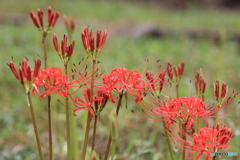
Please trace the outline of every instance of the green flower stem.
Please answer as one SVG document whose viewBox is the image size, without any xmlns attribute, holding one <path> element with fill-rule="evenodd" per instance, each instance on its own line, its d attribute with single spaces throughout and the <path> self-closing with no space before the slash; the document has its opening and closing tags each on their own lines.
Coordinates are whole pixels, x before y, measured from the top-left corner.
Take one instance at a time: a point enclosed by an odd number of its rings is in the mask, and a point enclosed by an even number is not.
<svg viewBox="0 0 240 160">
<path fill-rule="evenodd" d="M 181 135 L 182 133 L 182 139 L 185 141 L 186 140 L 186 136 L 183 134 L 186 133 L 186 128 L 185 123 L 182 123 L 182 130 Z M 185 144 L 185 142 L 183 142 L 182 153 L 182 160 L 185 160 L 186 154 L 184 150 Z"/>
<path fill-rule="evenodd" d="M 162 123 L 165 135 L 167 142 L 167 144 L 169 152 L 171 159 L 172 160 L 174 160 L 174 155 L 173 151 L 172 146 L 168 132 L 166 130 L 166 125 L 165 121 L 162 121 Z M 160 95 L 159 97 L 160 93 L 159 96 L 156 91 L 155 92 L 156 96 L 157 95 L 159 103 L 160 101 L 161 103 Z M 161 91 L 160 92 L 161 94 Z"/>
<path fill-rule="evenodd" d="M 67 139 L 67 158 L 68 160 L 72 160 L 72 150 L 71 135 L 71 123 L 70 112 L 68 108 L 69 108 L 69 98 L 67 97 L 65 97 L 66 107 L 66 123 Z M 68 74 L 68 67 L 66 63 L 64 66 L 64 71 L 67 76 Z"/>
<path fill-rule="evenodd" d="M 40 140 L 38 132 L 37 125 L 36 121 L 33 107 L 32 103 L 31 94 L 30 92 L 27 92 L 27 96 L 28 104 L 30 108 L 32 119 L 34 129 L 36 141 L 37 141 L 37 144 L 39 155 L 40 160 L 43 160 L 43 156 L 41 146 Z"/>
<path fill-rule="evenodd" d="M 48 66 L 47 53 L 47 47 L 46 38 L 48 33 L 45 31 L 43 31 L 42 36 L 42 41 L 44 53 L 44 67 L 46 70 Z"/>
<path fill-rule="evenodd" d="M 90 126 L 91 122 L 92 119 L 91 114 L 92 113 L 88 112 L 87 119 L 87 123 L 85 133 L 83 147 L 81 156 L 81 160 L 85 160 L 86 153 L 88 141 L 89 135 Z"/>
<path fill-rule="evenodd" d="M 108 138 L 108 141 L 106 150 L 104 160 L 107 160 L 109 155 L 111 145 L 112 139 L 111 133 Z"/>
<path fill-rule="evenodd" d="M 122 93 L 118 96 L 120 96 L 117 106 L 116 113 L 117 118 L 118 116 L 121 105 L 121 102 L 123 97 L 123 93 Z"/>
<path fill-rule="evenodd" d="M 97 120 L 98 116 L 97 114 L 94 118 L 94 126 L 93 130 L 92 143 L 92 153 L 95 147 L 95 140 L 96 132 Z"/>
<path fill-rule="evenodd" d="M 111 145 L 112 141 L 112 137 L 111 132 L 108 139 L 107 147 L 105 153 L 105 155 L 104 160 L 107 160 L 109 155 Z M 124 95 L 122 92 L 119 96 L 120 96 L 120 97 L 118 101 L 116 112 L 116 119 L 118 117 L 120 106 L 121 108 L 121 102 Z M 113 147 L 112 151 L 114 154 L 115 150 L 116 145 L 114 145 L 114 149 Z"/>
<path fill-rule="evenodd" d="M 215 155 L 212 159 L 213 160 L 218 160 L 218 156 Z M 214 149 L 214 152 L 218 152 L 218 149 Z"/>
<path fill-rule="evenodd" d="M 80 155 L 78 147 L 78 141 L 77 126 L 77 120 L 76 118 L 78 117 L 74 117 L 70 120 L 73 120 L 71 121 L 72 123 L 72 136 L 73 142 L 72 140 L 73 148 L 73 152 L 74 160 L 79 160 L 80 157 L 78 156 Z"/>
<path fill-rule="evenodd" d="M 174 160 L 174 155 L 172 147 L 170 140 L 169 134 L 168 133 L 165 128 L 166 128 L 166 126 L 165 121 L 162 121 L 163 126 L 165 135 L 167 142 L 168 149 L 170 154 L 171 160 Z"/>
<path fill-rule="evenodd" d="M 47 104 L 48 108 L 48 117 L 49 133 L 49 159 L 52 160 L 53 160 L 53 150 L 52 135 L 52 120 L 51 105 L 51 96 L 48 96 L 48 100 Z M 44 53 L 44 67 L 46 70 L 48 66 L 47 53 L 47 45 L 46 40 L 48 32 L 47 31 L 43 31 L 42 37 L 42 41 Z"/>
<path fill-rule="evenodd" d="M 179 96 L 179 84 L 176 84 L 176 98 L 180 97 Z"/>
<path fill-rule="evenodd" d="M 48 125 L 49 129 L 49 159 L 52 160 L 53 160 L 53 149 L 52 134 L 52 120 L 51 105 L 51 96 L 48 96 L 48 119 L 49 127 Z"/>
<path fill-rule="evenodd" d="M 92 113 L 88 112 L 87 123 L 85 133 L 84 139 L 82 152 L 81 155 L 81 160 L 85 160 L 87 148 L 88 141 L 89 137 L 89 133 L 91 121 L 92 119 L 91 114 Z M 91 84 L 90 97 L 90 101 L 94 100 L 93 99 L 93 96 L 94 82 L 95 75 L 96 61 L 94 58 L 92 61 L 92 67 L 93 65 L 92 70 Z"/>
</svg>

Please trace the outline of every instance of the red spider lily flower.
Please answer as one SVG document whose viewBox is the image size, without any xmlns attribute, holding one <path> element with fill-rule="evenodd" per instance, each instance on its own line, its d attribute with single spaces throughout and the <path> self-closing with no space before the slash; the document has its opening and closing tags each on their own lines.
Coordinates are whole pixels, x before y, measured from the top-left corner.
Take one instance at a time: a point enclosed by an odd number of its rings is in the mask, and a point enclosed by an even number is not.
<svg viewBox="0 0 240 160">
<path fill-rule="evenodd" d="M 109 96 L 103 91 L 99 90 L 97 93 L 98 98 L 99 97 L 103 97 L 101 98 L 103 99 L 95 101 L 95 106 L 94 111 L 95 109 L 95 115 L 98 115 L 103 109 L 106 105 L 109 99 Z"/>
<path fill-rule="evenodd" d="M 227 86 L 225 83 L 222 83 L 222 87 L 220 89 L 220 84 L 219 80 L 216 80 L 215 84 L 214 85 L 214 95 L 216 99 L 219 103 L 220 105 L 225 98 L 226 98 L 227 94 L 228 87 Z"/>
<path fill-rule="evenodd" d="M 56 22 L 57 21 L 59 17 L 59 13 L 57 12 L 53 12 L 51 7 L 49 5 L 48 10 L 48 28 L 53 28 L 55 26 Z"/>
<path fill-rule="evenodd" d="M 204 96 L 206 86 L 206 82 L 202 75 L 202 71 L 200 68 L 200 70 L 196 72 L 195 77 L 195 86 L 196 94 L 200 97 L 204 97 L 203 94 Z"/>
<path fill-rule="evenodd" d="M 135 70 L 134 71 L 128 70 L 124 68 L 116 68 L 108 75 L 104 75 L 102 76 L 103 80 L 103 87 L 101 86 L 99 86 L 100 90 L 106 89 L 106 86 L 110 92 L 113 91 L 119 94 L 125 94 L 128 92 L 135 97 L 135 102 L 137 102 L 141 101 L 143 92 L 145 88 L 144 89 L 145 82 L 141 77 L 139 71 Z M 113 96 L 109 95 L 110 99 Z"/>
<path fill-rule="evenodd" d="M 116 101 L 113 97 L 112 92 L 115 88 L 116 83 L 117 85 L 117 80 L 113 79 L 111 79 L 111 77 L 107 75 L 102 75 L 103 81 L 103 85 L 96 86 L 100 89 L 98 90 L 101 91 L 105 93 L 110 99 L 112 103 L 116 103 Z M 100 81 L 99 83 L 101 83 Z"/>
<path fill-rule="evenodd" d="M 49 95 L 53 92 L 55 92 L 60 95 L 65 97 L 69 96 L 69 95 L 68 91 L 70 87 L 73 87 L 75 83 L 77 83 L 78 82 L 74 80 L 72 81 L 68 81 L 67 75 L 63 74 L 61 69 L 56 67 L 51 67 L 45 70 L 43 68 L 35 80 L 35 84 L 37 87 L 44 86 L 45 90 L 43 91 L 44 93 L 40 95 L 40 98 L 44 98 L 44 97 Z M 35 91 L 34 89 L 33 92 Z"/>
<path fill-rule="evenodd" d="M 152 72 L 148 71 L 147 71 L 145 75 L 146 75 L 146 77 L 150 82 L 151 84 L 152 82 L 152 87 L 155 91 L 155 85 L 153 84 L 154 78 L 154 74 Z"/>
<path fill-rule="evenodd" d="M 142 101 L 141 105 L 142 105 L 143 110 L 147 117 L 148 118 L 142 117 L 143 118 L 148 120 L 161 121 L 166 121 L 167 128 L 170 132 L 170 126 L 176 122 L 175 120 L 178 119 L 182 120 L 185 125 L 186 129 L 189 129 L 194 122 L 199 118 L 207 122 L 205 118 L 210 117 L 221 116 L 219 115 L 212 115 L 215 113 L 229 105 L 238 95 L 240 93 L 233 93 L 233 96 L 229 97 L 221 106 L 216 102 L 208 106 L 203 102 L 201 98 L 193 97 L 182 97 L 171 99 L 173 100 L 160 101 L 155 97 L 146 96 L 144 99 L 147 100 L 147 103 Z M 236 105 L 224 113 L 225 114 L 229 112 L 234 109 L 237 105 Z"/>
<path fill-rule="evenodd" d="M 49 5 L 48 10 L 48 25 L 46 29 L 46 31 L 45 30 L 43 20 L 44 11 L 40 9 L 37 10 L 38 18 L 38 20 L 34 12 L 33 11 L 29 14 L 31 19 L 33 22 L 35 26 L 36 27 L 40 30 L 45 32 L 49 31 L 50 29 L 54 27 L 59 17 L 59 13 L 57 12 L 53 12 L 51 7 Z"/>
<path fill-rule="evenodd" d="M 206 106 L 202 100 L 201 98 L 191 97 L 179 97 L 181 98 L 177 98 L 170 100 L 168 100 L 164 101 L 164 103 L 163 107 L 160 107 L 154 111 L 155 113 L 153 114 L 158 115 L 158 114 L 162 115 L 163 113 L 163 117 L 168 117 L 167 121 L 168 127 L 168 129 L 173 122 L 173 119 L 178 118 L 180 118 L 186 125 L 186 129 L 189 129 L 193 123 L 194 122 L 196 121 L 196 118 L 203 118 L 203 117 L 208 115 L 210 111 L 208 111 L 206 110 Z"/>
<path fill-rule="evenodd" d="M 105 92 L 109 97 L 109 98 L 114 104 L 116 101 L 113 97 L 112 93 L 114 92 L 118 94 L 119 95 L 127 95 L 127 93 L 129 93 L 133 96 L 135 97 L 135 101 L 136 103 L 141 101 L 144 93 L 154 91 L 158 89 L 161 91 L 161 90 L 163 86 L 166 82 L 164 81 L 164 77 L 166 70 L 161 72 L 155 76 L 150 72 L 148 71 L 146 72 L 147 80 L 143 79 L 139 71 L 135 70 L 130 70 L 123 68 L 115 68 L 107 75 L 103 74 L 102 77 L 103 81 L 96 81 L 96 83 L 101 84 L 94 87 L 96 87 L 100 90 Z"/>
<path fill-rule="evenodd" d="M 8 63 L 8 65 L 12 71 L 15 76 L 25 88 L 28 92 L 29 91 L 36 78 L 39 73 L 41 65 L 41 60 L 39 59 L 35 61 L 35 66 L 33 72 L 31 69 L 28 62 L 28 59 L 24 58 L 21 63 L 19 68 L 17 72 L 14 62 L 13 64 L 13 62 Z"/>
<path fill-rule="evenodd" d="M 169 61 L 167 65 L 168 66 L 168 70 L 167 72 L 170 80 L 171 80 L 177 85 L 179 85 L 180 81 L 184 71 L 185 63 L 183 62 L 177 66 L 173 66 L 172 68 L 172 65 Z M 174 79 L 172 78 L 175 77 Z"/>
<path fill-rule="evenodd" d="M 159 87 L 159 91 L 158 95 L 159 97 L 159 92 L 160 94 L 164 86 L 167 82 L 165 79 L 165 77 L 167 70 L 164 70 L 158 73 L 160 74 L 156 75 L 159 77 L 155 77 L 153 73 L 149 71 L 147 71 L 145 75 L 148 80 L 149 80 L 149 84 L 151 85 L 153 91 L 156 91 Z"/>
<path fill-rule="evenodd" d="M 64 15 L 63 17 L 64 21 L 64 24 L 69 34 L 71 34 L 75 29 L 76 23 L 72 17 L 73 16 L 68 16 Z"/>
<path fill-rule="evenodd" d="M 83 99 L 78 98 L 78 97 L 74 99 L 74 105 L 79 107 L 75 109 L 74 108 L 74 112 L 73 115 L 76 116 L 78 116 L 75 113 L 76 111 L 84 109 L 88 110 L 91 114 L 92 118 L 95 114 L 94 115 L 94 111 L 92 107 L 93 103 L 97 102 L 95 101 L 100 101 L 104 98 L 102 97 L 97 97 L 93 99 L 92 100 L 90 93 L 91 95 L 91 89 L 87 88 L 89 89 L 87 89 L 83 91 L 83 95 L 85 99 L 85 101 L 81 100 Z"/>
<path fill-rule="evenodd" d="M 74 39 L 70 45 L 68 45 L 68 36 L 65 34 L 64 33 L 63 40 L 61 42 L 61 47 L 59 48 L 57 36 L 54 32 L 53 39 L 53 43 L 55 48 L 64 64 L 67 64 L 71 57 L 73 53 L 75 42 L 75 41 Z"/>
<path fill-rule="evenodd" d="M 191 157 L 189 154 L 189 158 L 199 160 L 205 153 L 205 159 L 208 160 L 212 158 L 210 154 L 211 152 L 215 152 L 220 150 L 221 149 L 230 148 L 230 146 L 226 144 L 231 138 L 232 133 L 231 128 L 223 127 L 206 128 L 208 127 L 204 128 L 201 128 L 199 132 L 200 133 L 194 133 L 192 137 L 187 134 L 188 133 L 183 133 L 183 134 L 186 138 L 186 140 L 180 137 L 173 134 L 172 135 L 177 141 L 178 142 L 173 141 L 177 146 L 183 147 L 185 151 L 186 152 L 190 154 L 193 153 L 198 155 Z M 184 143 L 179 143 L 179 141 L 181 141 Z M 184 144 L 184 146 L 181 146 L 181 144 Z"/>
<path fill-rule="evenodd" d="M 107 36 L 107 32 L 106 29 L 103 33 L 99 30 L 97 30 L 97 34 L 96 45 L 95 42 L 93 35 L 93 33 L 91 30 L 89 33 L 88 27 L 85 27 L 83 30 L 82 34 L 81 35 L 83 45 L 88 55 L 94 60 L 96 60 L 98 56 L 99 56 L 106 41 Z"/>
</svg>

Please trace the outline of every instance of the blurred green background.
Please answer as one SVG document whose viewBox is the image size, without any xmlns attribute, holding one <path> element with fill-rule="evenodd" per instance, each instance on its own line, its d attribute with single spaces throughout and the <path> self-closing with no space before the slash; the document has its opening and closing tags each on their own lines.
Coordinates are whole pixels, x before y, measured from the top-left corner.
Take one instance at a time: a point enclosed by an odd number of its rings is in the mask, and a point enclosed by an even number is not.
<svg viewBox="0 0 240 160">
<path fill-rule="evenodd" d="M 30 19 L 29 12 L 35 11 L 40 8 L 46 11 L 48 6 L 52 7 L 54 11 L 59 11 L 61 16 L 54 28 L 48 36 L 49 58 L 50 66 L 63 67 L 53 47 L 51 38 L 53 33 L 57 34 L 60 40 L 65 31 L 62 15 L 71 15 L 76 21 L 76 30 L 73 37 L 77 42 L 72 62 L 78 63 L 85 53 L 82 46 L 80 34 L 84 26 L 89 26 L 94 32 L 99 29 L 108 31 L 108 38 L 100 57 L 100 61 L 104 63 L 103 68 L 110 72 L 114 67 L 124 67 L 131 70 L 138 69 L 143 70 L 145 58 L 149 58 L 148 69 L 156 69 L 155 60 L 161 60 L 160 64 L 164 67 L 169 60 L 174 66 L 184 61 L 186 66 L 180 89 L 180 96 L 194 96 L 194 87 L 193 83 L 195 73 L 199 68 L 203 68 L 203 74 L 207 82 L 207 94 L 209 102 L 213 97 L 213 82 L 217 79 L 228 84 L 230 91 L 240 91 L 240 9 L 237 1 L 219 1 L 197 0 L 193 1 L 183 0 L 160 1 L 134 0 L 71 0 L 67 1 L 61 0 L 38 1 L 30 0 L 19 1 L 15 0 L 0 0 L 0 46 L 1 50 L 0 63 L 0 81 L 1 85 L 0 100 L 1 104 L 0 117 L 0 160 L 30 160 L 37 159 L 37 154 L 31 119 L 25 96 L 24 90 L 11 72 L 7 64 L 13 56 L 15 64 L 19 64 L 23 57 L 27 57 L 31 64 L 40 54 L 41 58 L 43 54 L 41 43 L 41 33 L 35 28 Z M 162 129 L 160 122 L 151 122 L 143 120 L 131 113 L 131 109 L 138 108 L 133 102 L 129 102 L 127 111 L 124 107 L 119 117 L 119 138 L 116 159 L 149 160 L 167 159 L 168 156 Z M 57 160 L 66 159 L 66 142 L 64 130 L 64 107 L 54 101 L 53 105 L 56 112 L 54 116 L 54 126 L 55 146 L 54 153 Z M 229 144 L 233 147 L 229 151 L 240 153 L 240 130 L 239 117 L 240 110 L 238 106 L 237 110 L 225 116 L 225 125 L 233 128 L 233 141 Z M 45 153 L 47 153 L 48 142 L 47 115 L 45 100 L 41 103 L 35 96 L 34 101 L 36 105 L 37 119 L 40 123 L 40 133 Z M 102 145 L 105 144 L 108 135 L 107 126 L 108 112 L 102 115 L 102 125 L 99 130 L 98 152 L 101 152 Z M 83 137 L 82 128 L 84 121 L 82 117 L 87 111 L 78 115 L 79 125 L 79 146 L 81 146 Z M 110 112 L 114 105 L 105 110 Z M 238 96 L 233 106 L 240 100 Z"/>
</svg>

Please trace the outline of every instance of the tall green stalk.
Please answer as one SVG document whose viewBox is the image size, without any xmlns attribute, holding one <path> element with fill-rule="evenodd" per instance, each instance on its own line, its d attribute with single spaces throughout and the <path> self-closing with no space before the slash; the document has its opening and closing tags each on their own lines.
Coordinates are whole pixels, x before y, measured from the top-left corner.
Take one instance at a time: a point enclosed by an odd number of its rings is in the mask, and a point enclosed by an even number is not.
<svg viewBox="0 0 240 160">
<path fill-rule="evenodd" d="M 112 141 L 112 134 L 110 133 L 108 140 L 107 147 L 106 148 L 104 160 L 107 160 L 109 155 L 110 150 Z M 116 119 L 118 116 L 121 105 L 121 102 L 124 95 L 122 92 L 119 96 L 120 97 L 118 101 L 116 112 Z M 115 150 L 115 148 L 112 149 Z"/>
<path fill-rule="evenodd" d="M 86 127 L 84 139 L 82 152 L 81 156 L 81 160 L 85 160 L 86 153 L 88 141 L 89 135 L 90 126 L 92 118 L 90 112 L 88 112 L 87 118 L 87 122 Z"/>
<path fill-rule="evenodd" d="M 184 134 L 185 132 L 186 134 L 186 128 L 185 123 L 182 123 L 182 131 L 181 132 L 182 138 L 184 141 L 183 140 L 182 154 L 182 160 L 185 160 L 186 156 L 185 149 L 184 151 L 186 137 Z"/>
<path fill-rule="evenodd" d="M 89 137 L 89 133 L 91 121 L 92 119 L 91 114 L 92 113 L 88 112 L 87 122 L 86 127 L 84 139 L 82 152 L 81 155 L 81 160 L 85 160 L 87 148 L 88 141 Z M 95 72 L 96 64 L 96 60 L 93 59 L 92 62 L 92 67 L 93 65 L 92 70 L 91 84 L 90 97 L 90 103 L 93 99 L 93 94 L 94 84 Z"/>
<path fill-rule="evenodd" d="M 31 93 L 29 92 L 27 92 L 27 98 L 28 104 L 30 108 L 32 120 L 35 134 L 35 139 L 36 137 L 37 144 L 39 155 L 40 160 L 44 160 L 43 157 L 41 146 L 40 139 L 39 137 L 37 125 L 35 117 L 34 110 L 31 97 Z"/>
<path fill-rule="evenodd" d="M 107 160 L 109 155 L 111 145 L 112 141 L 112 138 L 111 133 L 108 138 L 108 141 L 106 149 L 105 154 L 104 160 Z"/>
<path fill-rule="evenodd" d="M 73 151 L 74 160 L 79 160 L 80 156 L 78 155 L 80 155 L 78 147 L 78 141 L 77 126 L 77 120 L 76 118 L 78 117 L 72 117 L 71 119 L 72 125 L 71 123 L 72 127 L 72 141 L 73 139 L 72 143 Z"/>
<path fill-rule="evenodd" d="M 77 126 L 78 128 L 77 122 L 77 118 L 79 117 L 71 117 L 71 126 L 72 130 L 71 134 L 72 138 L 72 146 L 73 152 L 72 154 L 74 158 L 74 160 L 79 160 L 80 156 L 78 144 L 78 139 Z M 72 41 L 73 40 L 72 35 L 73 32 L 68 32 L 69 41 Z M 70 64 L 68 63 L 72 64 L 72 58 L 68 60 L 67 64 Z"/>
<path fill-rule="evenodd" d="M 174 155 L 173 151 L 172 146 L 169 135 L 165 128 L 166 128 L 166 126 L 165 121 L 162 121 L 162 124 L 164 128 L 165 138 L 166 136 L 167 144 L 168 148 L 171 159 L 172 160 L 174 160 Z"/>
<path fill-rule="evenodd" d="M 172 160 L 174 160 L 174 155 L 173 151 L 172 146 L 169 135 L 166 129 L 166 125 L 165 121 L 162 121 L 162 125 L 164 130 L 165 138 L 166 136 L 167 144 L 168 148 L 171 159 Z M 161 94 L 158 94 L 155 90 L 155 93 L 157 96 L 159 103 L 161 102 L 160 95 Z M 158 93 L 161 93 L 161 89 L 160 92 Z"/>
<path fill-rule="evenodd" d="M 53 160 L 53 149 L 52 134 L 52 120 L 51 105 L 51 97 L 49 94 L 47 102 L 48 114 L 48 119 L 49 135 L 49 159 L 52 160 Z M 46 40 L 48 32 L 47 31 L 43 31 L 42 37 L 42 41 L 44 53 L 44 65 L 45 71 L 48 67 L 47 52 L 47 45 Z"/>
<path fill-rule="evenodd" d="M 179 95 L 179 84 L 176 84 L 176 96 L 178 99 Z"/>
<path fill-rule="evenodd" d="M 72 144 L 71 139 L 72 141 L 71 136 L 71 125 L 70 110 L 68 109 L 69 107 L 69 98 L 67 97 L 65 97 L 65 102 L 66 110 L 65 115 L 66 113 L 66 123 L 67 139 L 67 158 L 68 160 L 72 160 Z M 64 71 L 65 75 L 68 75 L 68 66 L 66 63 L 64 66 Z"/>
<path fill-rule="evenodd" d="M 49 159 L 52 160 L 53 160 L 53 148 L 52 145 L 53 147 L 52 136 L 52 120 L 51 105 L 51 96 L 48 96 L 48 116 L 49 130 Z"/>
<path fill-rule="evenodd" d="M 95 147 L 95 138 L 96 134 L 97 120 L 98 116 L 97 114 L 94 118 L 94 126 L 93 130 L 92 143 L 92 153 Z"/>
</svg>

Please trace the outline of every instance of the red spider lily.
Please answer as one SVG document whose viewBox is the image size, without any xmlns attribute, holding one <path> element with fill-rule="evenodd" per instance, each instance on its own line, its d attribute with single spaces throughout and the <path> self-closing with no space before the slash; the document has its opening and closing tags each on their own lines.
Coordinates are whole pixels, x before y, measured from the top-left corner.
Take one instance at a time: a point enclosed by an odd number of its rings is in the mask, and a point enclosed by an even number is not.
<svg viewBox="0 0 240 160">
<path fill-rule="evenodd" d="M 230 148 L 230 146 L 226 144 L 231 138 L 232 133 L 231 128 L 216 126 L 218 127 L 210 128 L 201 128 L 199 132 L 200 133 L 194 133 L 192 137 L 187 134 L 188 133 L 183 133 L 183 134 L 186 138 L 187 139 L 182 139 L 182 138 L 173 134 L 172 135 L 177 141 L 178 142 L 173 141 L 176 145 L 184 148 L 184 151 L 190 154 L 191 153 L 197 154 L 198 155 L 191 157 L 189 154 L 189 158 L 198 160 L 204 155 L 202 154 L 206 154 L 206 155 L 205 159 L 208 160 L 212 158 L 210 155 L 211 152 L 215 152 L 220 150 L 221 149 Z M 183 142 L 184 143 L 179 143 L 179 141 Z M 182 147 L 181 144 L 185 144 Z"/>
<path fill-rule="evenodd" d="M 128 70 L 124 68 L 116 68 L 108 75 L 102 75 L 103 81 L 104 86 L 97 86 L 101 89 L 99 90 L 106 90 L 107 88 L 108 93 L 105 94 L 109 95 L 110 99 L 112 99 L 112 95 L 111 94 L 107 94 L 113 91 L 119 94 L 126 94 L 128 91 L 131 95 L 135 96 L 135 101 L 137 102 L 141 101 L 143 92 L 145 88 L 144 89 L 145 82 L 141 77 L 139 71 L 135 70 L 134 71 Z M 114 102 L 115 102 L 115 100 L 111 100 Z"/>
<path fill-rule="evenodd" d="M 41 60 L 39 59 L 35 61 L 35 66 L 33 72 L 31 69 L 28 63 L 28 59 L 24 58 L 21 63 L 18 71 L 17 71 L 14 63 L 12 62 L 8 63 L 8 65 L 17 79 L 18 79 L 28 92 L 34 82 L 36 78 L 39 73 L 41 65 Z"/>
<path fill-rule="evenodd" d="M 159 77 L 155 77 L 153 73 L 149 71 L 147 71 L 145 75 L 147 76 L 145 77 L 149 80 L 149 84 L 151 85 L 153 91 L 156 91 L 159 87 L 159 90 L 160 94 L 164 86 L 167 82 L 165 79 L 166 71 L 168 70 L 164 70 L 158 73 L 160 74 L 156 75 Z"/>
<path fill-rule="evenodd" d="M 37 87 L 44 86 L 45 90 L 43 91 L 44 93 L 40 95 L 40 98 L 44 98 L 44 97 L 49 95 L 53 92 L 57 92 L 56 93 L 65 97 L 69 96 L 68 90 L 70 89 L 68 88 L 75 86 L 72 84 L 78 83 L 78 80 L 68 81 L 67 76 L 68 75 L 62 74 L 62 69 L 55 67 L 51 67 L 45 70 L 43 68 L 35 80 L 35 84 Z M 35 91 L 34 89 L 33 92 Z"/>
<path fill-rule="evenodd" d="M 148 118 L 144 118 L 148 120 L 162 121 L 166 121 L 167 129 L 170 130 L 169 128 L 172 124 L 176 122 L 175 119 L 180 118 L 186 126 L 185 125 L 186 129 L 189 129 L 193 123 L 194 122 L 199 118 L 200 118 L 205 121 L 206 121 L 206 117 L 214 117 L 213 114 L 224 108 L 230 104 L 236 97 L 240 93 L 234 93 L 233 96 L 228 98 L 228 100 L 223 103 L 219 106 L 217 102 L 214 103 L 208 106 L 203 102 L 201 98 L 193 97 L 183 97 L 172 99 L 173 100 L 160 101 L 155 97 L 146 97 L 144 98 L 148 100 L 148 103 L 144 102 L 141 103 L 143 107 L 143 111 L 144 111 Z M 233 107 L 228 111 L 223 114 L 225 114 L 229 112 L 237 106 Z M 160 118 L 154 118 L 153 116 L 158 117 L 162 117 Z M 216 115 L 219 116 L 221 115 Z"/>
<path fill-rule="evenodd" d="M 183 62 L 177 66 L 173 66 L 172 68 L 172 65 L 169 61 L 167 65 L 168 66 L 168 70 L 167 71 L 169 72 L 167 72 L 170 79 L 171 80 L 177 85 L 179 85 L 182 75 L 183 75 L 185 63 Z"/>
<path fill-rule="evenodd" d="M 202 70 L 200 68 L 200 70 L 196 72 L 195 77 L 195 87 L 196 93 L 199 97 L 203 97 L 203 96 L 205 92 L 206 85 L 206 81 L 205 80 L 201 74 L 202 74 Z"/>
<path fill-rule="evenodd" d="M 75 29 L 76 23 L 72 17 L 73 16 L 68 16 L 64 15 L 63 17 L 64 21 L 64 24 L 68 32 L 68 33 L 72 33 Z"/>
<path fill-rule="evenodd" d="M 161 72 L 155 76 L 148 71 L 146 72 L 147 78 L 147 80 L 144 80 L 138 70 L 128 70 L 124 68 L 115 68 L 107 75 L 102 74 L 102 81 L 96 81 L 96 83 L 102 84 L 100 85 L 96 85 L 96 86 L 99 90 L 104 91 L 105 94 L 108 95 L 110 100 L 114 103 L 117 101 L 113 98 L 112 92 L 113 93 L 114 92 L 120 95 L 125 95 L 128 93 L 135 97 L 135 101 L 136 103 L 141 101 L 142 99 L 142 95 L 147 92 L 151 92 L 155 90 L 160 89 L 161 90 L 163 86 L 166 82 L 164 82 L 164 76 L 166 71 Z"/>
<path fill-rule="evenodd" d="M 101 98 L 103 99 L 95 101 L 95 109 L 94 107 L 95 111 L 95 114 L 99 114 L 103 109 L 106 105 L 109 99 L 109 96 L 103 91 L 99 90 L 97 93 L 98 98 L 99 97 L 103 97 Z"/>
<path fill-rule="evenodd" d="M 216 99 L 219 103 L 220 105 L 225 98 L 226 98 L 227 94 L 228 87 L 227 86 L 225 83 L 222 83 L 222 87 L 220 89 L 220 85 L 219 80 L 216 80 L 215 84 L 214 85 L 214 95 Z"/>
<path fill-rule="evenodd" d="M 177 118 L 180 118 L 186 125 L 186 129 L 190 128 L 193 123 L 194 122 L 195 122 L 197 118 L 202 118 L 208 115 L 210 111 L 206 110 L 206 106 L 202 100 L 201 98 L 193 97 L 179 97 L 181 98 L 177 98 L 170 100 L 168 100 L 164 101 L 162 106 L 157 108 L 156 109 L 152 111 L 154 115 L 159 116 L 166 117 L 167 123 L 167 127 L 168 129 L 172 123 L 173 125 L 173 120 Z"/>
<path fill-rule="evenodd" d="M 42 31 L 46 30 L 44 28 L 43 17 L 44 11 L 40 9 L 38 9 L 37 12 L 38 16 L 38 20 L 34 12 L 32 12 L 34 11 L 30 12 L 30 17 L 33 22 L 35 26 L 36 27 L 40 30 Z M 51 7 L 49 5 L 48 10 L 48 20 L 47 31 L 54 27 L 59 17 L 59 13 L 57 12 L 53 12 Z"/>
<path fill-rule="evenodd" d="M 107 32 L 106 29 L 103 33 L 99 30 L 97 30 L 97 35 L 96 44 L 94 44 L 95 42 L 93 35 L 93 33 L 91 30 L 89 33 L 88 27 L 85 27 L 83 30 L 82 35 L 81 33 L 82 41 L 83 45 L 88 55 L 94 60 L 96 60 L 98 56 L 99 56 L 106 41 L 107 36 Z"/>
<path fill-rule="evenodd" d="M 85 101 L 81 100 L 83 99 L 78 98 L 78 97 L 74 99 L 74 105 L 79 107 L 75 109 L 74 108 L 74 112 L 73 115 L 76 116 L 78 116 L 75 113 L 76 111 L 84 109 L 88 110 L 91 114 L 92 118 L 95 114 L 94 115 L 94 111 L 92 107 L 93 103 L 100 101 L 104 99 L 103 97 L 98 97 L 98 96 L 92 100 L 91 101 L 92 97 L 91 99 L 92 96 L 90 95 L 91 93 L 91 89 L 87 88 L 89 89 L 87 89 L 83 91 L 83 95 L 85 99 Z"/>
<path fill-rule="evenodd" d="M 53 39 L 53 43 L 55 48 L 64 64 L 67 64 L 71 57 L 73 53 L 75 42 L 75 41 L 74 39 L 70 45 L 68 45 L 68 36 L 65 34 L 64 33 L 63 40 L 61 42 L 61 47 L 59 48 L 57 36 L 54 32 Z"/>
</svg>

